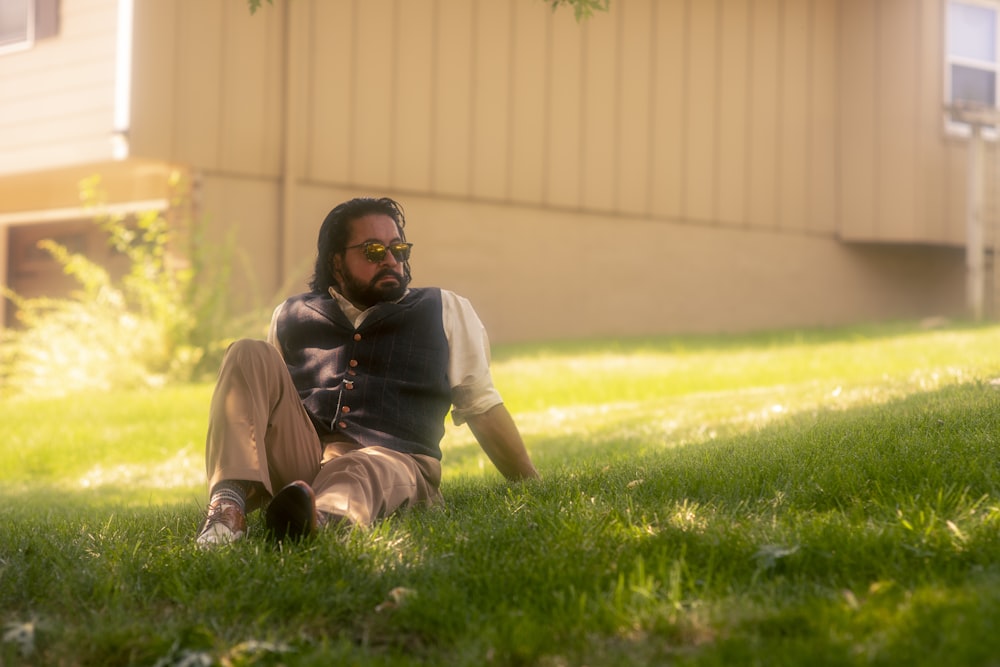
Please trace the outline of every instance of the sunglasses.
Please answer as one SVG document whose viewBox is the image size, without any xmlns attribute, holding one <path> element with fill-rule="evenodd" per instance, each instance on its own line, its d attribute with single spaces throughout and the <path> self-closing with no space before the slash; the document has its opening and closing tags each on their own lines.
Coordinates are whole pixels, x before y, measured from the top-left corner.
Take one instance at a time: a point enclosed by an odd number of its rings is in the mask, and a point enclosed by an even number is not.
<svg viewBox="0 0 1000 667">
<path fill-rule="evenodd" d="M 364 255 L 369 262 L 376 263 L 381 262 L 385 257 L 387 252 L 390 252 L 397 262 L 404 262 L 409 259 L 411 251 L 412 243 L 404 242 L 398 242 L 392 243 L 387 246 L 382 243 L 374 241 L 368 241 L 363 243 L 351 246 L 345 247 L 345 250 L 357 248 L 363 248 Z"/>
</svg>

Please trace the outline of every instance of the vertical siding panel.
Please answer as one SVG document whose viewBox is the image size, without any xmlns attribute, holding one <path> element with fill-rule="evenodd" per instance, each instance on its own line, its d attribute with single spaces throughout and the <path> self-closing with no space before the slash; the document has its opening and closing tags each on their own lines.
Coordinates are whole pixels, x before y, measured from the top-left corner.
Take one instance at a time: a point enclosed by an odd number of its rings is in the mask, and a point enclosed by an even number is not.
<svg viewBox="0 0 1000 667">
<path fill-rule="evenodd" d="M 275 8 L 276 20 L 269 22 L 266 38 L 267 51 L 266 64 L 262 70 L 267 78 L 262 100 L 264 125 L 263 130 L 264 143 L 262 155 L 267 173 L 277 175 L 283 171 L 284 149 L 284 123 L 291 122 L 284 117 L 286 105 L 284 97 L 287 93 L 284 69 L 286 29 L 285 22 L 291 18 L 282 8 Z"/>
<path fill-rule="evenodd" d="M 878 182 L 880 186 L 877 192 L 879 237 L 884 239 L 901 240 L 914 240 L 916 188 L 915 169 L 917 154 L 915 149 L 917 81 L 915 51 L 919 4 L 911 0 L 882 0 L 878 5 L 879 11 L 877 121 L 878 152 L 880 156 Z"/>
<path fill-rule="evenodd" d="M 547 27 L 552 19 L 548 8 L 533 0 L 513 0 L 514 6 L 511 91 L 509 97 L 511 125 L 510 142 L 510 171 L 509 178 L 511 199 L 526 203 L 542 203 L 543 184 L 545 123 L 545 94 L 547 82 Z"/>
<path fill-rule="evenodd" d="M 433 38 L 433 14 L 430 0 L 396 0 L 397 6 L 395 37 L 396 99 L 394 104 L 393 153 L 390 169 L 392 185 L 399 189 L 426 193 L 430 188 L 430 180 L 433 77 L 431 55 L 434 51 Z"/>
<path fill-rule="evenodd" d="M 832 233 L 836 231 L 837 219 L 837 156 L 838 136 L 837 113 L 838 86 L 837 69 L 837 0 L 813 0 L 813 10 L 811 36 L 811 68 L 809 73 L 810 115 L 808 131 L 811 149 L 810 156 L 808 192 L 809 223 L 811 230 L 823 233 Z"/>
<path fill-rule="evenodd" d="M 946 206 L 948 181 L 947 174 L 948 157 L 943 138 L 943 104 L 942 75 L 944 51 L 944 9 L 940 0 L 921 0 L 921 26 L 918 53 L 919 70 L 918 79 L 918 95 L 915 103 L 918 111 L 917 148 L 917 183 L 919 224 L 921 235 L 934 240 L 947 240 L 949 220 Z"/>
<path fill-rule="evenodd" d="M 651 40 L 650 23 L 652 15 L 651 4 L 660 0 L 630 0 L 620 5 L 621 12 L 619 77 L 622 83 L 618 119 L 620 131 L 617 182 L 617 211 L 635 214 L 649 214 L 649 186 L 648 171 L 650 152 L 649 134 L 651 125 L 650 112 Z"/>
<path fill-rule="evenodd" d="M 220 167 L 239 173 L 260 173 L 265 170 L 264 157 L 267 141 L 276 134 L 272 129 L 279 126 L 279 119 L 267 113 L 267 99 L 280 100 L 281 91 L 276 81 L 269 82 L 266 75 L 273 59 L 281 57 L 280 51 L 268 50 L 268 30 L 280 29 L 282 17 L 278 12 L 269 20 L 256 20 L 241 6 L 225 3 L 223 7 L 224 35 L 221 89 L 223 93 L 221 113 L 217 118 L 216 135 L 220 144 Z M 277 165 L 270 163 L 269 168 L 273 171 Z"/>
<path fill-rule="evenodd" d="M 809 88 L 810 46 L 810 0 L 782 0 L 780 63 L 781 61 L 779 116 L 780 121 L 778 171 L 778 192 L 779 202 L 778 225 L 785 229 L 801 231 L 807 227 L 808 209 L 809 152 L 811 148 L 808 131 L 810 108 Z"/>
<path fill-rule="evenodd" d="M 715 201 L 716 119 L 718 113 L 717 84 L 717 0 L 698 0 L 689 4 L 688 31 L 690 38 L 687 44 L 685 100 L 686 104 L 684 191 L 683 196 L 684 205 L 683 216 L 687 219 L 710 221 L 715 219 L 714 205 Z"/>
<path fill-rule="evenodd" d="M 619 109 L 617 56 L 620 47 L 618 43 L 618 19 L 625 6 L 619 3 L 612 12 L 597 14 L 581 26 L 584 42 L 584 71 L 582 108 L 583 130 L 581 155 L 582 171 L 582 203 L 585 208 L 596 210 L 610 210 L 614 208 L 616 196 L 616 152 L 618 148 L 619 119 L 616 113 Z"/>
<path fill-rule="evenodd" d="M 949 222 L 946 241 L 959 245 L 964 245 L 967 237 L 966 228 L 968 155 L 966 141 L 956 142 L 947 143 L 948 176 L 947 181 L 947 215 Z"/>
<path fill-rule="evenodd" d="M 495 199 L 505 198 L 508 188 L 507 148 L 509 127 L 507 99 L 510 77 L 510 3 L 493 0 L 475 0 L 477 20 L 476 24 L 474 94 L 473 107 L 471 191 L 473 195 Z"/>
<path fill-rule="evenodd" d="M 435 61 L 436 77 L 432 164 L 432 187 L 435 192 L 448 195 L 463 196 L 468 195 L 469 183 L 468 179 L 472 109 L 472 55 L 473 17 L 472 6 L 468 0 L 436 0 L 436 46 Z"/>
<path fill-rule="evenodd" d="M 382 187 L 388 182 L 390 173 L 392 112 L 394 101 L 393 51 L 397 46 L 386 39 L 394 22 L 392 0 L 364 0 L 357 5 L 354 32 L 355 69 L 350 102 L 353 106 L 354 130 L 354 149 L 351 155 L 351 182 L 360 185 Z"/>
<path fill-rule="evenodd" d="M 310 122 L 308 136 L 312 138 L 306 148 L 310 179 L 344 184 L 350 182 L 349 164 L 354 131 L 353 102 L 351 98 L 354 62 L 353 26 L 355 1 L 329 2 L 322 0 L 311 0 L 312 16 L 309 39 L 313 56 L 309 88 Z"/>
<path fill-rule="evenodd" d="M 874 199 L 877 188 L 875 167 L 877 159 L 875 147 L 876 136 L 874 103 L 876 58 L 875 47 L 876 4 L 868 0 L 843 0 L 841 7 L 840 51 L 842 68 L 840 73 L 841 137 L 841 155 L 840 232 L 846 238 L 872 238 L 874 231 Z"/>
<path fill-rule="evenodd" d="M 654 216 L 676 218 L 680 216 L 683 160 L 682 148 L 683 124 L 683 57 L 687 36 L 684 29 L 686 10 L 685 0 L 660 0 L 655 6 L 658 39 L 655 44 L 653 118 L 651 143 L 654 152 L 650 167 L 651 209 Z"/>
<path fill-rule="evenodd" d="M 551 48 L 552 58 L 550 62 L 548 115 L 546 124 L 548 132 L 545 181 L 546 185 L 546 201 L 554 206 L 577 207 L 581 204 L 580 174 L 581 94 L 582 89 L 581 56 L 581 33 L 572 11 L 555 12 L 551 25 Z"/>
<path fill-rule="evenodd" d="M 174 105 L 174 149 L 171 154 L 177 159 L 191 162 L 201 167 L 218 169 L 220 165 L 220 145 L 218 131 L 222 114 L 221 108 L 223 96 L 218 93 L 222 88 L 222 52 L 226 31 L 222 19 L 224 5 L 220 3 L 205 4 L 190 0 L 174 6 L 179 16 L 178 24 L 185 27 L 176 31 L 177 47 L 175 51 L 177 73 L 178 95 Z M 199 100 L 192 105 L 191 100 Z"/>
<path fill-rule="evenodd" d="M 721 6 L 719 112 L 719 129 L 718 192 L 717 215 L 721 222 L 741 224 L 746 222 L 746 181 L 747 175 L 746 152 L 747 140 L 748 96 L 749 0 L 723 0 Z"/>
<path fill-rule="evenodd" d="M 189 84 L 184 90 L 192 90 L 192 75 L 185 76 L 185 66 L 195 60 L 196 41 L 187 42 L 177 25 L 186 7 L 179 3 L 144 3 L 135 7 L 133 41 L 133 75 L 130 138 L 130 152 L 136 157 L 161 156 L 174 162 L 191 161 L 183 151 L 195 147 L 179 140 L 178 132 L 185 123 L 200 120 L 196 113 L 214 115 L 217 106 L 215 89 L 210 89 L 213 97 L 203 100 L 203 104 L 192 105 L 179 87 L 182 80 Z M 39 166 L 23 160 L 10 143 L 31 143 L 33 152 L 46 146 L 43 137 L 77 153 L 77 142 L 66 135 L 58 136 L 38 124 L 37 112 L 27 109 L 10 119 L 4 117 L 16 106 L 15 99 L 7 91 L 19 90 L 30 97 L 61 88 L 62 77 L 71 76 L 98 98 L 103 98 L 99 133 L 107 137 L 108 120 L 113 114 L 113 95 L 114 49 L 109 49 L 100 70 L 109 83 L 103 88 L 83 73 L 92 68 L 76 54 L 84 52 L 93 57 L 93 50 L 77 51 L 71 35 L 66 34 L 66 21 L 72 21 L 72 10 L 65 6 L 59 42 L 64 51 L 54 53 L 64 65 L 48 69 L 44 60 L 38 64 L 40 71 L 58 72 L 60 79 L 50 82 L 30 70 L 21 73 L 7 65 L 0 69 L 0 89 L 7 88 L 3 95 L 5 102 L 0 108 L 0 163 L 15 164 L 18 170 L 30 170 Z M 61 112 L 75 117 L 71 127 L 77 132 L 85 129 L 80 111 L 61 104 Z M 101 41 L 110 45 L 114 40 L 114 6 L 108 6 L 107 34 Z M 207 50 L 216 47 L 220 25 L 215 23 L 215 33 L 201 32 L 208 42 L 200 46 Z M 182 40 L 191 50 L 182 54 Z M 3 57 L 9 63 L 13 54 Z M 34 49 L 21 54 L 35 54 Z M 16 125 L 16 133 L 8 130 Z M 199 93 L 209 92 L 200 87 Z"/>
<path fill-rule="evenodd" d="M 750 57 L 752 62 L 750 85 L 750 115 L 748 196 L 748 220 L 753 227 L 772 227 L 776 225 L 777 207 L 776 197 L 777 183 L 777 156 L 779 105 L 779 79 L 780 73 L 779 52 L 779 0 L 754 0 L 751 17 L 752 45 Z"/>
</svg>

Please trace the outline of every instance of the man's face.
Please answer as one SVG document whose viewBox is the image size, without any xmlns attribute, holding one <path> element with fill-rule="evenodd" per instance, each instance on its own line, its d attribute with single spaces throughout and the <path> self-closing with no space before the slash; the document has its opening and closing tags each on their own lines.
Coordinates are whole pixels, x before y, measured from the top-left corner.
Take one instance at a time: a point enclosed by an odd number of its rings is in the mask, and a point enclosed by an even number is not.
<svg viewBox="0 0 1000 667">
<path fill-rule="evenodd" d="M 403 295 L 407 285 L 402 262 L 397 261 L 391 252 L 386 252 L 384 258 L 376 262 L 371 261 L 366 257 L 364 243 L 377 242 L 387 247 L 401 241 L 398 228 L 392 218 L 383 214 L 369 214 L 350 222 L 346 249 L 333 256 L 333 267 L 342 295 L 358 307 L 364 309 L 383 301 L 395 301 Z"/>
</svg>

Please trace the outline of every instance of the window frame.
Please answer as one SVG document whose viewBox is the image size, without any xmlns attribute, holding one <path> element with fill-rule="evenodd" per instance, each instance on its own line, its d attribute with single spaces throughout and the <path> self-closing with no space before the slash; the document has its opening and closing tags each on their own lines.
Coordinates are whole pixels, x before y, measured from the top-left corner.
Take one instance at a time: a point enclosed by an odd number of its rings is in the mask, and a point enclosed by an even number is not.
<svg viewBox="0 0 1000 667">
<path fill-rule="evenodd" d="M 952 96 L 952 67 L 956 65 L 990 73 L 993 75 L 993 109 L 1000 107 L 1000 0 L 945 0 L 943 7 L 943 97 L 945 130 L 947 134 L 966 137 L 970 136 L 972 131 L 969 123 L 955 120 L 949 110 L 955 102 Z M 950 52 L 949 35 L 949 9 L 950 5 L 960 5 L 980 7 L 991 10 L 994 15 L 994 57 L 992 62 L 985 61 L 954 55 Z M 997 129 L 988 127 L 983 130 L 984 135 L 997 138 Z"/>
<path fill-rule="evenodd" d="M 26 0 L 27 15 L 23 38 L 18 40 L 0 44 L 0 55 L 24 51 L 33 48 L 38 41 L 58 34 L 59 24 L 59 0 Z"/>
</svg>

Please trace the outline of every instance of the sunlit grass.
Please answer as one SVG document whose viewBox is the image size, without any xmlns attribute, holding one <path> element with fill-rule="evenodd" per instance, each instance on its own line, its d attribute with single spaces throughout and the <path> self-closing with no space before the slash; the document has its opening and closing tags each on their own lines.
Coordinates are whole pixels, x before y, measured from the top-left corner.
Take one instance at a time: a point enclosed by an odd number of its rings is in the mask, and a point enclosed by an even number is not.
<svg viewBox="0 0 1000 667">
<path fill-rule="evenodd" d="M 528 442 L 564 441 L 564 446 L 540 448 L 535 457 L 555 464 L 612 444 L 625 455 L 742 434 L 797 414 L 887 403 L 918 391 L 932 391 L 951 384 L 1000 377 L 1000 330 L 993 328 L 961 328 L 927 331 L 899 326 L 894 328 L 803 332 L 724 338 L 679 338 L 499 347 L 494 357 L 494 379 Z M 205 384 L 125 394 L 79 394 L 57 401 L 58 415 L 48 401 L 11 400 L 0 407 L 7 438 L 0 450 L 0 479 L 8 489 L 48 484 L 86 489 L 104 486 L 194 490 L 204 486 L 203 453 L 211 385 Z M 445 478 L 490 468 L 467 429 L 447 423 Z"/>
<path fill-rule="evenodd" d="M 0 405 L 0 419 L 7 436 L 0 445 L 0 483 L 7 492 L 49 488 L 102 491 L 107 498 L 160 498 L 166 503 L 204 491 L 204 446 L 211 386 L 195 385 L 129 393 L 101 394 L 77 394 L 57 400 L 10 400 Z M 143 490 L 156 491 L 152 494 L 134 492 Z"/>
<path fill-rule="evenodd" d="M 678 446 L 739 435 L 797 415 L 890 403 L 915 392 L 934 391 L 949 385 L 1000 377 L 1000 329 L 972 328 L 927 331 L 916 328 L 894 328 L 786 333 L 717 339 L 677 338 L 631 342 L 605 341 L 586 347 L 578 343 L 500 350 L 493 368 L 495 380 L 527 441 L 559 441 L 563 446 L 542 449 L 536 456 L 556 463 L 611 446 L 611 456 Z M 475 458 L 475 468 L 487 469 L 489 465 L 466 430 L 450 428 L 444 444 L 452 467 L 445 474 L 474 470 L 455 465 L 458 457 Z"/>
<path fill-rule="evenodd" d="M 445 508 L 404 514 L 369 530 L 324 535 L 306 544 L 276 549 L 261 537 L 261 518 L 252 516 L 250 540 L 220 552 L 202 553 L 192 545 L 205 497 L 202 456 L 211 385 L 51 401 L 10 401 L 0 406 L 5 435 L 0 451 L 0 621 L 11 638 L 0 643 L 3 664 L 200 664 L 198 660 L 238 664 L 631 665 L 830 664 L 987 665 L 1000 653 L 1000 365 L 1000 327 L 957 327 L 931 331 L 902 325 L 857 330 L 498 347 L 494 376 L 545 478 L 541 483 L 506 485 L 464 429 L 449 425 L 445 441 Z M 28 636 L 35 653 L 23 657 L 18 636 Z"/>
</svg>

